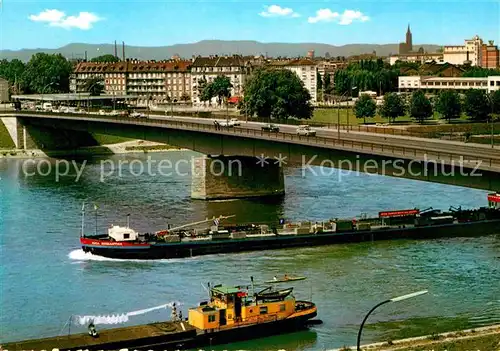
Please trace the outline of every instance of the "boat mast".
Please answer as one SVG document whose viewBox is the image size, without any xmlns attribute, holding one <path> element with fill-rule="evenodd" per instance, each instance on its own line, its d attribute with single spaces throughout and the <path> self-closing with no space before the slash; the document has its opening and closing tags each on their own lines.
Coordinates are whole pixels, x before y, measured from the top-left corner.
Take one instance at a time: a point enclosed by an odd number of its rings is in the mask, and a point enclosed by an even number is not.
<svg viewBox="0 0 500 351">
<path fill-rule="evenodd" d="M 81 237 L 85 237 L 84 232 L 85 215 L 85 202 L 83 202 L 82 207 L 82 214 L 81 231 Z"/>
</svg>

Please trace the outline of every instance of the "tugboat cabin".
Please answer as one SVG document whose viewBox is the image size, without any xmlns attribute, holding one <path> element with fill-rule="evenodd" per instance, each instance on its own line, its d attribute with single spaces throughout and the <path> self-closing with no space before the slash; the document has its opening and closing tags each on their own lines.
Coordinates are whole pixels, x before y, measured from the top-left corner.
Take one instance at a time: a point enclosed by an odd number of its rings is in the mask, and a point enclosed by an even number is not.
<svg viewBox="0 0 500 351">
<path fill-rule="evenodd" d="M 275 292 L 262 293 L 258 293 L 253 297 L 248 296 L 248 292 L 238 287 L 231 287 L 216 285 L 210 291 L 210 302 L 201 303 L 198 307 L 189 309 L 189 324 L 201 330 L 222 329 L 225 327 L 233 327 L 280 320 L 291 317 L 296 311 L 296 305 L 295 298 L 289 295 L 293 289 L 287 289 Z"/>
<path fill-rule="evenodd" d="M 489 208 L 496 209 L 500 210 L 500 194 L 498 191 L 497 193 L 493 193 L 488 195 L 488 200 Z"/>
</svg>

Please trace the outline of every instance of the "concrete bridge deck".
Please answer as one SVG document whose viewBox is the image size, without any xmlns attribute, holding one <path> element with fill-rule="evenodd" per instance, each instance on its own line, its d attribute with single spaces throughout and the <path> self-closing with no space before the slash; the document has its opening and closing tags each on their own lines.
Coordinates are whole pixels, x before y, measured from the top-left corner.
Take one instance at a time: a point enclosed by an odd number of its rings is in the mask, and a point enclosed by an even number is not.
<svg viewBox="0 0 500 351">
<path fill-rule="evenodd" d="M 296 126 L 280 125 L 280 133 L 262 132 L 262 123 L 242 121 L 241 126 L 232 128 L 216 129 L 212 119 L 181 117 L 152 116 L 140 119 L 127 117 L 20 112 L 0 114 L 1 119 L 14 118 L 27 128 L 43 128 L 46 134 L 56 131 L 92 132 L 160 142 L 196 151 L 208 155 L 255 157 L 265 156 L 271 163 L 281 157 L 286 158 L 286 164 L 306 167 L 310 165 L 336 168 L 368 173 L 373 173 L 492 190 L 500 189 L 500 149 L 476 144 L 469 144 L 447 141 L 354 132 L 340 131 L 323 128 L 316 128 L 317 136 L 313 137 L 298 136 L 295 132 Z M 407 171 L 413 167 L 421 171 L 417 175 Z M 480 177 L 472 176 L 480 170 Z M 406 172 L 399 171 L 405 167 Z"/>
</svg>

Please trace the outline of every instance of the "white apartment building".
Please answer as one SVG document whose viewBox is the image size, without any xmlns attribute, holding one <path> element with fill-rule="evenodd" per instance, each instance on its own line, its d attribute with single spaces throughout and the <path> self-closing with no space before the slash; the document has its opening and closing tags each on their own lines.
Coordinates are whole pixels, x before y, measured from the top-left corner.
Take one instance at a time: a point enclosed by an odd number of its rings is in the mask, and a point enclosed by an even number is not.
<svg viewBox="0 0 500 351">
<path fill-rule="evenodd" d="M 191 66 L 191 90 L 192 102 L 196 104 L 202 104 L 200 99 L 199 82 L 204 79 L 209 83 L 213 81 L 216 77 L 221 75 L 229 78 L 232 85 L 231 92 L 231 97 L 241 97 L 243 93 L 243 88 L 246 76 L 248 72 L 248 68 L 243 57 L 237 55 L 229 56 L 216 56 L 203 57 L 199 56 L 194 59 Z M 214 97 L 210 103 L 216 104 L 218 99 Z"/>
<path fill-rule="evenodd" d="M 492 76 L 484 78 L 473 78 L 451 77 L 412 76 L 400 76 L 398 79 L 398 87 L 400 92 L 409 92 L 422 89 L 431 92 L 436 92 L 444 90 L 454 90 L 458 92 L 464 92 L 469 89 L 482 89 L 488 92 L 491 92 L 496 90 L 500 90 L 500 76 Z"/>
<path fill-rule="evenodd" d="M 446 62 L 457 65 L 461 65 L 469 61 L 472 66 L 482 66 L 482 52 L 483 40 L 477 35 L 473 38 L 465 41 L 464 45 L 454 46 L 444 46 L 443 57 L 444 62 Z"/>
</svg>

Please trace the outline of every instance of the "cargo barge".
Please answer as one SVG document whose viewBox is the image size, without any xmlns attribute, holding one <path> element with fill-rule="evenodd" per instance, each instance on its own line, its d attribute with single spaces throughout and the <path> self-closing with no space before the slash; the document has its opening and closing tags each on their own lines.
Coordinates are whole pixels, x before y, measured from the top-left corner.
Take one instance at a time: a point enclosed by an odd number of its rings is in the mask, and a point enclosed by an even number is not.
<svg viewBox="0 0 500 351">
<path fill-rule="evenodd" d="M 25 350 L 51 350 L 55 348 L 64 351 L 89 350 L 117 350 L 125 348 L 136 350 L 183 350 L 258 338 L 306 329 L 310 323 L 318 324 L 319 320 L 312 320 L 317 314 L 317 307 L 312 301 L 297 301 L 292 294 L 293 288 L 274 290 L 270 287 L 251 293 L 249 287 L 217 285 L 209 288 L 209 300 L 202 302 L 196 307 L 189 309 L 187 318 L 183 319 L 174 305 L 170 321 L 98 331 L 95 326 L 99 324 L 88 317 L 88 333 L 84 333 L 7 343 L 2 345 L 2 350 L 16 351 Z"/>
<path fill-rule="evenodd" d="M 489 206 L 470 210 L 454 208 L 444 212 L 430 208 L 422 211 L 418 209 L 409 209 L 380 212 L 378 217 L 372 218 L 362 217 L 348 220 L 334 219 L 323 222 L 308 222 L 286 223 L 280 219 L 280 227 L 276 226 L 250 224 L 221 226 L 221 221 L 233 216 L 223 216 L 152 233 L 138 233 L 130 227 L 127 220 L 127 227 L 111 226 L 107 234 L 88 236 L 84 234 L 83 223 L 80 241 L 83 251 L 110 258 L 123 259 L 161 259 L 191 257 L 201 255 L 299 247 L 304 247 L 366 241 L 403 239 L 430 239 L 450 237 L 462 237 L 500 234 L 500 193 L 487 195 Z M 194 225 L 212 221 L 213 225 L 208 229 L 189 229 Z"/>
</svg>

